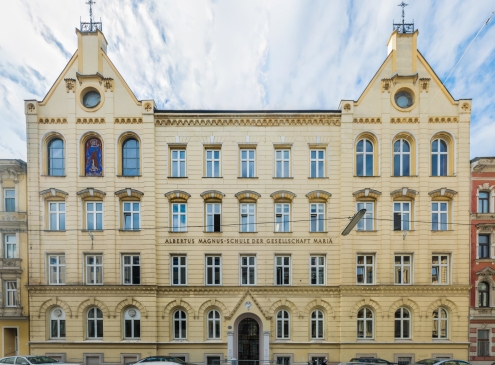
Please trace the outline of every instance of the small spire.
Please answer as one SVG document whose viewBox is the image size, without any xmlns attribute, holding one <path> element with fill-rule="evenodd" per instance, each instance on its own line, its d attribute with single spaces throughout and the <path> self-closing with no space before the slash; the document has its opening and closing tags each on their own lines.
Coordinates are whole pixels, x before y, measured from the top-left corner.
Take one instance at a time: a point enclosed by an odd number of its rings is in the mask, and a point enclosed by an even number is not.
<svg viewBox="0 0 495 365">
<path fill-rule="evenodd" d="M 400 33 L 414 33 L 414 21 L 411 23 L 405 23 L 405 15 L 404 8 L 409 5 L 403 1 L 397 6 L 402 7 L 402 23 L 393 23 L 393 28 L 394 32 L 396 30 Z"/>
<path fill-rule="evenodd" d="M 96 3 L 94 0 L 89 0 L 85 3 L 90 6 L 89 7 L 89 13 L 90 21 L 88 22 L 80 22 L 80 30 L 83 32 L 93 32 L 97 30 L 98 28 L 101 32 L 102 30 L 102 26 L 101 17 L 99 22 L 95 22 L 93 19 L 93 14 L 92 5 Z"/>
</svg>

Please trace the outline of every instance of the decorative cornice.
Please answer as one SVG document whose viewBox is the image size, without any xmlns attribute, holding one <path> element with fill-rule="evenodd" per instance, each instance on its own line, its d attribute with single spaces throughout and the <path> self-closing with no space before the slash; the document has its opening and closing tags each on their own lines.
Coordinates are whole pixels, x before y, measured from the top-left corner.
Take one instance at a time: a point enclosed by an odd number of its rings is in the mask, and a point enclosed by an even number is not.
<svg viewBox="0 0 495 365">
<path fill-rule="evenodd" d="M 287 199 L 291 201 L 297 196 L 296 194 L 290 191 L 284 190 L 280 190 L 270 194 L 270 196 L 274 201 L 282 199 Z"/>
<path fill-rule="evenodd" d="M 403 188 L 392 191 L 391 194 L 392 198 L 394 199 L 406 196 L 407 197 L 414 199 L 419 193 L 419 192 L 412 189 L 406 188 L 408 187 L 403 187 Z"/>
<path fill-rule="evenodd" d="M 199 116 L 195 115 L 187 116 L 181 114 L 177 115 L 155 115 L 155 125 L 158 126 L 259 126 L 263 127 L 278 126 L 318 125 L 333 126 L 341 126 L 340 116 L 316 115 L 300 115 L 292 117 L 282 116 L 278 117 L 274 116 L 258 115 L 242 116 L 234 112 L 227 116 L 209 116 L 205 115 Z"/>
<path fill-rule="evenodd" d="M 103 118 L 77 118 L 76 123 L 77 124 L 105 124 L 105 119 Z"/>
<path fill-rule="evenodd" d="M 100 190 L 92 188 L 87 188 L 77 192 L 77 195 L 81 197 L 81 199 L 92 198 L 90 197 L 95 197 L 103 199 L 105 197 L 106 193 Z"/>
<path fill-rule="evenodd" d="M 495 213 L 472 213 L 471 215 L 471 219 L 478 220 L 490 220 L 495 219 Z"/>
<path fill-rule="evenodd" d="M 478 230 L 478 233 L 489 233 L 489 234 L 493 233 L 493 231 L 495 227 L 495 223 L 480 223 L 475 225 Z"/>
<path fill-rule="evenodd" d="M 419 118 L 415 117 L 417 118 L 406 117 L 404 118 L 394 117 L 390 119 L 390 122 L 393 124 L 398 124 L 415 123 L 419 123 Z"/>
<path fill-rule="evenodd" d="M 382 194 L 382 193 L 376 190 L 368 188 L 366 188 L 357 191 L 353 193 L 353 196 L 357 199 L 365 197 L 370 197 L 376 199 Z"/>
<path fill-rule="evenodd" d="M 475 273 L 477 276 L 490 277 L 490 278 L 494 276 L 492 275 L 495 275 L 495 271 L 493 268 L 489 267 L 486 267 L 481 270 Z"/>
<path fill-rule="evenodd" d="M 178 190 L 172 190 L 174 191 L 167 192 L 165 195 L 165 196 L 169 201 L 173 201 L 175 199 L 182 199 L 187 201 L 191 196 L 190 194 L 184 191 Z"/>
<path fill-rule="evenodd" d="M 123 118 L 114 118 L 114 123 L 117 124 L 141 124 L 143 123 L 143 119 L 138 117 L 127 117 Z"/>
<path fill-rule="evenodd" d="M 452 199 L 457 193 L 457 192 L 451 189 L 444 188 L 440 188 L 432 191 L 427 194 L 429 194 L 431 198 L 442 197 L 446 197 Z"/>
<path fill-rule="evenodd" d="M 58 197 L 63 198 L 65 199 L 68 195 L 68 193 L 58 189 L 53 188 L 49 188 L 40 192 L 40 195 L 45 199 L 52 197 Z"/>
<path fill-rule="evenodd" d="M 113 79 L 108 77 L 104 77 L 101 73 L 97 72 L 96 74 L 89 74 L 87 75 L 76 72 L 76 77 L 80 85 L 82 85 L 83 81 L 87 80 L 92 81 L 90 80 L 96 79 L 99 83 L 99 84 L 104 86 L 106 92 L 107 91 L 112 91 L 113 93 L 114 87 L 114 81 Z"/>
<path fill-rule="evenodd" d="M 430 117 L 428 120 L 429 123 L 456 123 L 460 120 L 456 117 Z"/>
<path fill-rule="evenodd" d="M 215 199 L 222 200 L 225 195 L 221 192 L 217 190 L 209 190 L 201 193 L 200 195 L 204 200 L 211 199 Z"/>
<path fill-rule="evenodd" d="M 140 199 L 145 194 L 137 190 L 130 188 L 126 188 L 115 192 L 115 195 L 120 199 L 128 197 L 132 197 Z"/>
<path fill-rule="evenodd" d="M 66 118 L 39 118 L 38 121 L 39 124 L 67 124 L 68 122 Z"/>
<path fill-rule="evenodd" d="M 245 190 L 235 194 L 235 197 L 240 201 L 245 199 L 249 199 L 258 200 L 261 196 L 260 194 L 254 191 L 250 190 Z"/>
<path fill-rule="evenodd" d="M 329 200 L 332 195 L 331 193 L 321 190 L 315 190 L 306 194 L 306 196 L 309 200 L 320 199 Z"/>
<path fill-rule="evenodd" d="M 355 118 L 353 119 L 353 123 L 357 123 L 372 124 L 378 124 L 382 123 L 381 118 L 377 117 L 375 118 Z"/>
</svg>

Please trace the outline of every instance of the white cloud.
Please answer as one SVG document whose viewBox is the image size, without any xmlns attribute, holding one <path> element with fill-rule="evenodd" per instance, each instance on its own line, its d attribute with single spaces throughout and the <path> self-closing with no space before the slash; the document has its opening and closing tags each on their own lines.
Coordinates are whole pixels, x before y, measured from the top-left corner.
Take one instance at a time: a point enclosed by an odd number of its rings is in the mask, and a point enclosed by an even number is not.
<svg viewBox="0 0 495 365">
<path fill-rule="evenodd" d="M 392 19 L 399 20 L 400 12 L 396 0 L 364 1 L 328 0 L 210 0 L 106 0 L 97 2 L 94 11 L 96 18 L 102 17 L 104 34 L 109 42 L 108 54 L 139 99 L 153 98 L 162 109 L 335 109 L 341 99 L 357 99 L 386 57 L 386 43 L 391 31 Z M 24 99 L 42 99 L 78 46 L 73 29 L 79 25 L 79 15 L 87 19 L 87 7 L 84 1 L 55 0 L 39 2 L 22 0 L 8 3 L 9 10 L 0 14 L 0 158 L 26 158 Z M 413 19 L 420 32 L 417 46 L 441 78 L 445 78 L 495 6 L 495 0 L 426 0 L 413 2 L 406 8 L 406 19 Z M 473 98 L 472 135 L 471 156 L 495 155 L 495 102 L 492 81 L 495 77 L 495 18 L 485 28 L 458 65 L 447 85 L 455 98 Z"/>
</svg>

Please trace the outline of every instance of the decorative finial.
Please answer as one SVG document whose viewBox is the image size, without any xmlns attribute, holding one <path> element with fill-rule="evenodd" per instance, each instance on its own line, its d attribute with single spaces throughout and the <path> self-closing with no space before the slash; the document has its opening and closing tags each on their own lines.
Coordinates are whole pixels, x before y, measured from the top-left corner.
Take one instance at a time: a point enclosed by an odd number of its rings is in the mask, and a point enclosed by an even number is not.
<svg viewBox="0 0 495 365">
<path fill-rule="evenodd" d="M 410 4 L 405 4 L 403 0 L 398 6 L 402 7 L 402 23 L 393 23 L 393 27 L 394 31 L 396 30 L 400 33 L 413 33 L 414 31 L 414 21 L 411 23 L 405 23 L 405 15 L 404 8 Z"/>
<path fill-rule="evenodd" d="M 96 3 L 94 0 L 89 0 L 85 3 L 90 6 L 89 7 L 89 11 L 90 21 L 88 22 L 80 22 L 80 30 L 83 32 L 93 32 L 97 30 L 98 28 L 101 32 L 102 30 L 102 26 L 101 17 L 99 22 L 94 22 L 93 18 L 93 14 L 92 5 Z"/>
<path fill-rule="evenodd" d="M 402 7 L 402 23 L 404 24 L 405 17 L 404 8 L 410 4 L 407 4 L 402 1 L 398 6 Z M 90 9 L 90 13 L 91 15 L 91 11 Z M 91 3 L 91 0 L 90 1 Z"/>
</svg>

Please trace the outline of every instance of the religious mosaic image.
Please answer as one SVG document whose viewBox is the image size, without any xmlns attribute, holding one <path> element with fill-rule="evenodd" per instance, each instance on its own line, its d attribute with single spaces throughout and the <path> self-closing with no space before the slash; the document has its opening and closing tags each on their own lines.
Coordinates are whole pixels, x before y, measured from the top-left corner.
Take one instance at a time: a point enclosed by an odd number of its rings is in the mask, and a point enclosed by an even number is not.
<svg viewBox="0 0 495 365">
<path fill-rule="evenodd" d="M 102 145 L 101 141 L 97 138 L 90 138 L 85 145 L 85 176 L 102 176 Z"/>
</svg>

